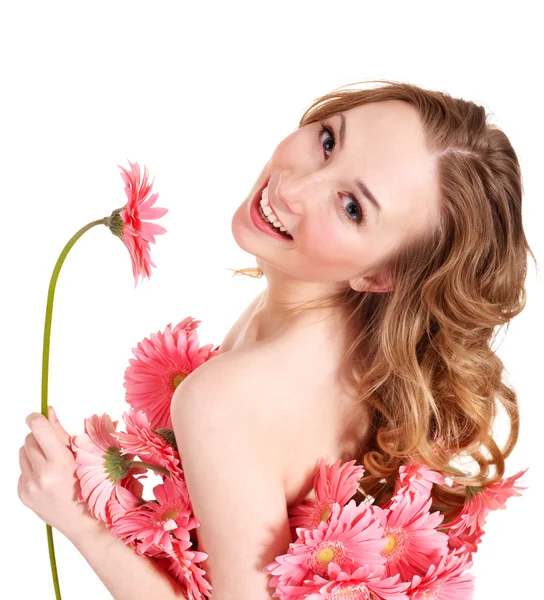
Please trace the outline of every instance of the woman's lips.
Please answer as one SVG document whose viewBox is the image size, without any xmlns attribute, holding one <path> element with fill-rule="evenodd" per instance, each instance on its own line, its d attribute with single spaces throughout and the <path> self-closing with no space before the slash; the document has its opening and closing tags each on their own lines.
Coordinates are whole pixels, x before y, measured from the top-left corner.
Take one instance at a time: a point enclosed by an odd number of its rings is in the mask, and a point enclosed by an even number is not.
<svg viewBox="0 0 544 600">
<path fill-rule="evenodd" d="M 250 207 L 250 217 L 256 227 L 260 230 L 276 238 L 286 241 L 293 241 L 277 231 L 270 225 L 266 224 L 260 215 L 259 212 L 260 201 L 262 196 L 262 192 L 268 185 L 270 178 L 270 176 L 258 190 L 252 200 Z"/>
<path fill-rule="evenodd" d="M 259 202 L 262 195 L 263 190 L 267 187 L 270 180 L 270 176 L 267 177 L 267 178 L 260 187 L 257 191 L 252 200 L 252 204 L 258 203 Z"/>
</svg>

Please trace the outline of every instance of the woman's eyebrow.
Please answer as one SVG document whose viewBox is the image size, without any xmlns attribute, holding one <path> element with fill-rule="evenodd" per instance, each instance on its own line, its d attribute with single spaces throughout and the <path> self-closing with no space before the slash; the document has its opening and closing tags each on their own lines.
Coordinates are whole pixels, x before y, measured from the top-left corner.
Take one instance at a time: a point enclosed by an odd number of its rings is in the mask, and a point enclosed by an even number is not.
<svg viewBox="0 0 544 600">
<path fill-rule="evenodd" d="M 373 204 L 379 214 L 381 207 L 377 200 L 370 190 L 363 181 L 356 178 L 355 182 L 357 186 L 363 195 Z M 338 113 L 341 119 L 341 123 L 339 131 L 339 135 L 340 149 L 342 149 L 344 144 L 345 137 L 346 121 L 345 116 L 342 112 Z"/>
</svg>

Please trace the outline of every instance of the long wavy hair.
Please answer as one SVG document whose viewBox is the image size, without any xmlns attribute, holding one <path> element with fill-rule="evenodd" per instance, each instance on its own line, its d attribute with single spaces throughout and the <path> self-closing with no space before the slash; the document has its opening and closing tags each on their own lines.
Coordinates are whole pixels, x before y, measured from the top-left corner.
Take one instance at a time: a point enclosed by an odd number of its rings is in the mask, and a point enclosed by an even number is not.
<svg viewBox="0 0 544 600">
<path fill-rule="evenodd" d="M 367 404 L 370 417 L 370 440 L 354 459 L 366 468 L 358 492 L 360 500 L 370 494 L 378 503 L 391 498 L 399 466 L 415 460 L 452 477 L 457 486 L 433 485 L 433 508 L 446 514 L 445 523 L 454 518 L 471 492 L 504 477 L 505 461 L 515 447 L 519 432 L 519 412 L 516 391 L 502 378 L 504 365 L 491 347 L 499 330 L 523 310 L 526 303 L 525 283 L 529 253 L 537 264 L 522 227 L 522 180 L 518 158 L 506 134 L 487 120 L 485 108 L 472 102 L 406 83 L 372 79 L 380 85 L 370 88 L 337 89 L 316 99 L 300 118 L 299 127 L 366 103 L 399 100 L 407 102 L 419 112 L 429 153 L 436 155 L 440 210 L 437 226 L 426 235 L 400 248 L 392 259 L 372 270 L 389 269 L 395 283 L 393 290 L 379 293 L 355 291 L 350 287 L 327 300 L 298 307 L 293 312 L 325 306 L 342 308 L 354 339 L 341 364 L 341 374 L 357 390 L 359 401 Z M 492 428 L 500 403 L 509 419 L 509 434 L 502 449 L 494 439 Z M 471 456 L 474 473 L 454 467 L 452 462 Z M 235 274 L 262 277 L 263 271 L 259 267 L 233 270 Z"/>
</svg>

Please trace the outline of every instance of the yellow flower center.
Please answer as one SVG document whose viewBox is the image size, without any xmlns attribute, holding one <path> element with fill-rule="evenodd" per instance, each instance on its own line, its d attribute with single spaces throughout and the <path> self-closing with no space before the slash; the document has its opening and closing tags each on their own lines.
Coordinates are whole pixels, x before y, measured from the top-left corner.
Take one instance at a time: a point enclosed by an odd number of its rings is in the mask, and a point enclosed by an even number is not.
<svg viewBox="0 0 544 600">
<path fill-rule="evenodd" d="M 329 563 L 334 562 L 341 567 L 344 563 L 347 557 L 347 552 L 345 546 L 340 542 L 324 541 L 317 545 L 308 559 L 308 566 L 313 572 L 323 577 L 327 577 Z"/>
<path fill-rule="evenodd" d="M 180 383 L 185 379 L 186 375 L 184 374 L 178 374 L 173 377 L 172 384 L 174 388 L 177 388 Z"/>
<path fill-rule="evenodd" d="M 402 528 L 393 528 L 385 530 L 385 536 L 387 540 L 387 544 L 381 553 L 388 561 L 394 560 L 403 555 L 406 551 L 408 540 L 407 534 L 403 530 Z"/>
<path fill-rule="evenodd" d="M 327 507 L 325 511 L 322 513 L 321 518 L 322 521 L 326 521 L 329 517 L 331 515 L 331 511 L 329 507 Z"/>
<path fill-rule="evenodd" d="M 331 593 L 327 595 L 327 600 L 370 600 L 371 598 L 367 587 L 364 583 L 352 585 L 348 583 L 344 586 L 337 588 Z M 375 599 L 375 596 L 371 597 Z"/>
<path fill-rule="evenodd" d="M 180 505 L 175 502 L 170 502 L 160 507 L 158 507 L 154 517 L 154 523 L 155 527 L 162 529 L 166 531 L 170 531 L 178 527 L 176 520 L 180 512 Z"/>
<path fill-rule="evenodd" d="M 331 547 L 326 547 L 317 553 L 316 558 L 319 561 L 323 563 L 328 563 L 332 561 L 334 557 L 334 551 Z"/>
<path fill-rule="evenodd" d="M 392 536 L 387 536 L 388 541 L 386 547 L 385 545 L 384 552 L 386 552 L 391 551 L 395 546 L 396 542 L 394 537 Z"/>
<path fill-rule="evenodd" d="M 172 509 L 168 511 L 162 515 L 162 520 L 165 522 L 171 519 L 175 519 L 177 515 L 178 511 L 176 508 L 172 508 Z"/>
</svg>

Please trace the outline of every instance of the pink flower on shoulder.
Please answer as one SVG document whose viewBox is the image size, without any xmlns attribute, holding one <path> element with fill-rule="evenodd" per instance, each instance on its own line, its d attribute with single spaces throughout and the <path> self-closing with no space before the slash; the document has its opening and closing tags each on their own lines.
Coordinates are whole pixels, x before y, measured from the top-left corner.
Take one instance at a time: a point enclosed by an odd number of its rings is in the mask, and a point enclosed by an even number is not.
<svg viewBox="0 0 544 600">
<path fill-rule="evenodd" d="M 77 464 L 76 475 L 80 484 L 79 501 L 85 502 L 93 515 L 104 522 L 109 523 L 106 507 L 116 487 L 122 485 L 123 479 L 130 473 L 145 473 L 146 469 L 131 467 L 133 456 L 124 453 L 118 441 L 113 435 L 119 421 L 113 421 L 105 412 L 102 416 L 94 415 L 85 419 L 84 424 L 85 433 L 71 437 L 71 446 Z"/>
<path fill-rule="evenodd" d="M 272 576 L 269 581 L 269 585 L 277 588 L 277 592 L 288 593 L 290 586 L 304 584 L 316 574 L 326 579 L 330 563 L 335 563 L 344 570 L 348 568 L 367 565 L 373 575 L 379 575 L 383 572 L 386 559 L 381 553 L 388 541 L 383 538 L 384 529 L 365 504 L 357 505 L 352 499 L 346 506 L 342 507 L 337 503 L 333 503 L 330 521 L 321 521 L 316 529 L 311 530 L 303 528 L 296 529 L 299 536 L 296 542 L 290 544 L 287 554 L 279 556 L 271 563 L 265 566 L 264 571 Z"/>
<path fill-rule="evenodd" d="M 316 498 L 308 498 L 290 509 L 290 515 L 289 524 L 292 529 L 299 527 L 311 529 L 317 528 L 322 520 L 327 521 L 331 517 L 333 503 L 337 503 L 343 506 L 351 499 L 359 487 L 358 483 L 364 473 L 364 466 L 355 464 L 355 459 L 344 463 L 340 459 L 331 466 L 325 464 L 324 458 L 319 460 L 319 469 L 315 476 L 313 487 Z"/>
<path fill-rule="evenodd" d="M 128 200 L 125 206 L 112 212 L 108 225 L 113 234 L 121 239 L 129 251 L 136 285 L 140 276 L 149 278 L 151 274 L 150 266 L 157 267 L 150 258 L 149 243 L 155 243 L 154 235 L 165 234 L 166 229 L 160 225 L 144 221 L 160 218 L 169 211 L 165 208 L 152 208 L 158 197 L 157 193 L 147 198 L 153 184 L 148 182 L 148 172 L 145 166 L 143 179 L 140 183 L 140 168 L 138 164 L 129 162 L 131 171 L 117 164 L 122 171 L 121 175 L 125 183 L 125 190 Z"/>
<path fill-rule="evenodd" d="M 178 385 L 196 368 L 219 353 L 219 348 L 210 344 L 200 347 L 196 328 L 200 322 L 189 316 L 173 328 L 169 323 L 163 333 L 159 332 L 150 335 L 150 339 L 144 338 L 132 351 L 136 359 L 129 359 L 130 365 L 125 371 L 126 400 L 133 409 L 145 412 L 151 427 L 156 430 L 161 429 L 172 429 L 170 410 L 173 395 Z"/>
<path fill-rule="evenodd" d="M 406 493 L 391 504 L 389 508 L 383 508 L 374 505 L 368 506 L 384 528 L 384 534 L 387 544 L 381 553 L 386 559 L 385 567 L 387 576 L 393 576 L 399 573 L 402 580 L 409 581 L 414 574 L 425 574 L 429 566 L 447 552 L 447 535 L 436 529 L 445 517 L 439 511 L 429 512 L 433 500 L 419 494 L 413 495 Z"/>
<path fill-rule="evenodd" d="M 472 574 L 465 572 L 473 565 L 469 555 L 463 548 L 442 556 L 438 563 L 431 565 L 424 576 L 414 575 L 409 592 L 411 600 L 427 600 L 431 598 L 438 600 L 471 600 L 474 589 L 474 578 Z"/>
</svg>

